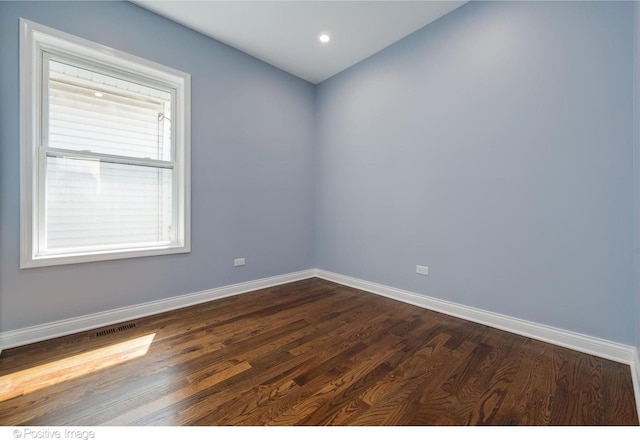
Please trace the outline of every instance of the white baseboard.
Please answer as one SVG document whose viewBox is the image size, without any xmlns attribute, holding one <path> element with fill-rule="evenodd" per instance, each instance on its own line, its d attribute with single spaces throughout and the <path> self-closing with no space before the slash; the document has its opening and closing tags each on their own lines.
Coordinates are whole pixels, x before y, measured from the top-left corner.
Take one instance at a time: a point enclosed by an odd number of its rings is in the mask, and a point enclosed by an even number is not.
<svg viewBox="0 0 640 440">
<path fill-rule="evenodd" d="M 449 315 L 528 337 L 630 365 L 632 364 L 634 355 L 634 347 L 629 346 L 544 325 L 442 300 L 427 296 L 342 275 L 322 270 L 316 270 L 317 277 L 362 290 Z"/>
<path fill-rule="evenodd" d="M 6 332 L 0 333 L 0 353 L 5 349 L 42 341 L 54 338 L 144 317 L 231 296 L 313 277 L 315 276 L 315 269 L 303 271 L 222 287 L 126 307 L 107 311 L 30 327 Z"/>
<path fill-rule="evenodd" d="M 640 420 L 640 360 L 637 349 L 634 347 L 557 328 L 515 318 L 407 291 L 323 270 L 316 269 L 316 276 L 320 278 L 417 306 L 520 335 L 607 359 L 625 364 L 630 366 L 638 415 Z"/>
<path fill-rule="evenodd" d="M 636 348 L 618 343 L 503 315 L 367 281 L 319 269 L 312 269 L 303 271 L 207 290 L 108 311 L 16 330 L 0 333 L 0 353 L 5 349 L 24 345 L 157 314 L 223 298 L 305 279 L 316 277 L 424 308 L 517 334 L 625 364 L 630 366 L 639 418 L 640 418 L 640 358 Z"/>
<path fill-rule="evenodd" d="M 634 349 L 634 362 L 630 365 L 631 369 L 632 381 L 633 379 L 634 392 L 636 400 L 636 406 L 638 414 L 638 418 L 640 421 L 640 356 L 637 349 Z"/>
</svg>

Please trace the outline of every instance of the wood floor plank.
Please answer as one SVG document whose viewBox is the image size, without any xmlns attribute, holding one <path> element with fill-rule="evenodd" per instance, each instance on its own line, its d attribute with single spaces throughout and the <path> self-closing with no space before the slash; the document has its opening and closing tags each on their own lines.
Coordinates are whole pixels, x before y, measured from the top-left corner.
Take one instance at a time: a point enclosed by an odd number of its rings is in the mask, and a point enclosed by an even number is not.
<svg viewBox="0 0 640 440">
<path fill-rule="evenodd" d="M 603 416 L 605 425 L 623 425 L 627 426 L 638 425 L 638 420 L 636 407 L 634 404 L 633 387 L 629 385 L 630 375 L 630 370 L 629 366 L 606 360 L 603 360 L 603 408 L 605 409 Z"/>
<path fill-rule="evenodd" d="M 502 406 L 509 390 L 509 395 L 513 395 L 518 390 L 512 385 L 519 371 L 526 371 L 527 365 L 522 363 L 526 360 L 531 360 L 526 354 L 527 344 L 530 340 L 521 336 L 500 332 L 493 332 L 486 342 L 494 348 L 489 354 L 480 368 L 486 374 L 473 384 L 475 397 L 471 403 L 465 424 L 474 425 L 487 425 L 492 423 L 498 413 L 509 413 L 515 405 Z"/>
<path fill-rule="evenodd" d="M 0 356 L 0 425 L 353 425 L 368 426 L 391 425 L 638 425 L 630 367 L 621 364 L 419 308 L 323 280 L 314 278 L 159 314 L 130 322 L 4 351 Z"/>
</svg>

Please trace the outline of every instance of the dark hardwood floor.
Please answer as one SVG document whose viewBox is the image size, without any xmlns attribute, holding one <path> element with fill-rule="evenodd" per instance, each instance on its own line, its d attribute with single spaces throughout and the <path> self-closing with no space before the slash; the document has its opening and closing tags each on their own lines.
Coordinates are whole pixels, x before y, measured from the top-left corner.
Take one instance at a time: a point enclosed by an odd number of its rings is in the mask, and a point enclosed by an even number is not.
<svg viewBox="0 0 640 440">
<path fill-rule="evenodd" d="M 422 309 L 318 279 L 309 279 L 158 315 L 117 326 L 7 350 L 0 355 L 0 424 L 10 425 L 376 425 L 638 425 L 630 370 L 628 366 Z"/>
</svg>

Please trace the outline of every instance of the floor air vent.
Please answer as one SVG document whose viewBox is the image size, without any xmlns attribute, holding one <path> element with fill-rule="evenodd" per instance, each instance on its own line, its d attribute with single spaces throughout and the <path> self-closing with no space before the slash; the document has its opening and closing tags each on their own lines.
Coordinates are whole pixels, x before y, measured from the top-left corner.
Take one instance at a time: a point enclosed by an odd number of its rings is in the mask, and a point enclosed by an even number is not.
<svg viewBox="0 0 640 440">
<path fill-rule="evenodd" d="M 107 329 L 101 330 L 96 332 L 96 337 L 99 337 L 111 334 L 116 334 L 114 333 L 125 331 L 136 327 L 136 323 L 127 323 L 129 324 L 124 324 L 117 327 L 112 327 Z"/>
<path fill-rule="evenodd" d="M 131 329 L 136 327 L 136 324 L 134 323 L 130 323 L 118 327 L 117 330 L 118 331 L 122 331 Z"/>
</svg>

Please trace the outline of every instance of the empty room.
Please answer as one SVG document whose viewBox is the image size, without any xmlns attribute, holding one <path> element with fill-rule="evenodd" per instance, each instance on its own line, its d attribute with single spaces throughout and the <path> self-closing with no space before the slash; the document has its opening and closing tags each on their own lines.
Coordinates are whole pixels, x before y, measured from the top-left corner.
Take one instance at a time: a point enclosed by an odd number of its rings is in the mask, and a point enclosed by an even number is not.
<svg viewBox="0 0 640 440">
<path fill-rule="evenodd" d="M 640 4 L 632 1 L 442 1 L 0 1 L 0 426 L 294 426 L 639 425 L 640 374 Z M 43 431 L 12 431 L 20 436 L 44 435 Z"/>
</svg>

